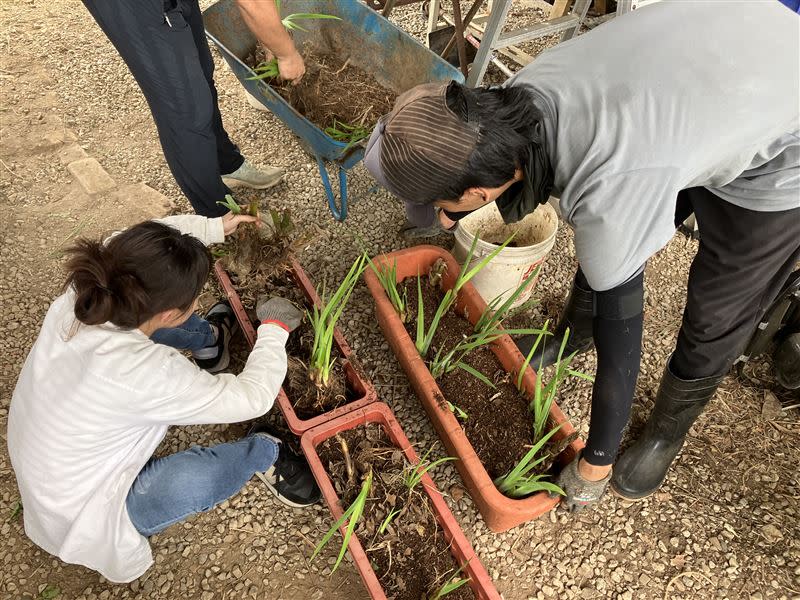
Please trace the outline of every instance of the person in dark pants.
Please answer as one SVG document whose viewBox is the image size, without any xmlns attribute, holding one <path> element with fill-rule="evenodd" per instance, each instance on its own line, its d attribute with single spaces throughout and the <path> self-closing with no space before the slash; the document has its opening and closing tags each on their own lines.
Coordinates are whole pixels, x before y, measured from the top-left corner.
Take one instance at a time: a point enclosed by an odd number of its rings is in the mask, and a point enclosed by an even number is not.
<svg viewBox="0 0 800 600">
<path fill-rule="evenodd" d="M 83 0 L 86 7 L 127 64 L 149 104 L 158 132 L 165 158 L 178 184 L 198 214 L 209 217 L 221 216 L 228 210 L 219 204 L 232 187 L 243 186 L 258 189 L 270 188 L 280 182 L 284 172 L 278 167 L 257 168 L 245 160 L 223 127 L 213 78 L 214 64 L 205 35 L 201 13 L 197 0 Z M 274 0 L 236 0 L 244 19 L 261 43 L 277 57 L 281 78 L 297 82 L 305 70 L 304 62 L 282 24 Z"/>
<path fill-rule="evenodd" d="M 575 230 L 575 250 L 580 266 L 552 341 L 534 354 L 532 364 L 555 362 L 561 340 L 569 328 L 567 353 L 597 348 L 597 368 L 592 398 L 590 430 L 585 450 L 558 475 L 568 508 L 579 509 L 598 501 L 609 483 L 623 497 L 636 500 L 652 493 L 662 484 L 690 429 L 741 352 L 762 316 L 800 259 L 800 69 L 798 17 L 780 3 L 663 3 L 647 6 L 546 51 L 502 87 L 469 89 L 455 83 L 422 85 L 399 97 L 392 112 L 381 120 L 366 147 L 365 164 L 381 185 L 406 201 L 408 217 L 423 230 L 451 228 L 462 215 L 494 201 L 506 222 L 516 222 L 553 196 L 559 197 L 562 216 Z M 668 243 L 678 225 L 693 211 L 703 235 L 689 274 L 687 303 L 675 351 L 666 365 L 652 413 L 639 439 L 615 460 L 628 421 L 639 370 L 643 324 L 644 272 L 646 261 Z M 524 355 L 531 349 L 533 336 L 517 341 Z M 659 302 L 658 289 L 650 290 L 650 301 Z"/>
</svg>

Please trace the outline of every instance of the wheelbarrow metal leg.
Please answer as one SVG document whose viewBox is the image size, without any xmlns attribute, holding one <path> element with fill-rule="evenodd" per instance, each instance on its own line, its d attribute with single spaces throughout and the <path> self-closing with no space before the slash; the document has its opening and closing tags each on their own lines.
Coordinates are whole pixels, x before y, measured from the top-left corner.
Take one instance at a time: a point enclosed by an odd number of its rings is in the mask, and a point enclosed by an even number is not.
<svg viewBox="0 0 800 600">
<path fill-rule="evenodd" d="M 317 155 L 318 166 L 323 185 L 326 193 L 330 211 L 336 220 L 343 221 L 347 218 L 347 172 L 341 165 L 337 165 L 339 170 L 339 188 L 340 200 L 339 205 L 337 207 L 336 196 L 331 184 L 324 161 Z"/>
</svg>

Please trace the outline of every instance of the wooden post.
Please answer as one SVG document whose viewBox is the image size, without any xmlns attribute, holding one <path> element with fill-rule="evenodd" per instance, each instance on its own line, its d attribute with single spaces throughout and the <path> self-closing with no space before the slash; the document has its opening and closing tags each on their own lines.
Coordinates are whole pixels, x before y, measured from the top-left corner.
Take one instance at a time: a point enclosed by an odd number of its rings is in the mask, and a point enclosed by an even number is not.
<svg viewBox="0 0 800 600">
<path fill-rule="evenodd" d="M 550 16 L 549 18 L 552 19 L 564 16 L 568 11 L 571 0 L 555 0 L 555 1 L 551 9 Z"/>
</svg>

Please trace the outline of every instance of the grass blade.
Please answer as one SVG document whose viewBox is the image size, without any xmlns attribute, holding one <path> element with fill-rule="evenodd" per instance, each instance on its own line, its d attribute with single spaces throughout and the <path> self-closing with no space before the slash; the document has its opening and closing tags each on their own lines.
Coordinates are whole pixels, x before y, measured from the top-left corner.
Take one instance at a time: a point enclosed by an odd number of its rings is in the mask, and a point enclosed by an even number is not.
<svg viewBox="0 0 800 600">
<path fill-rule="evenodd" d="M 460 361 L 456 366 L 461 369 L 478 379 L 486 385 L 492 389 L 496 389 L 496 387 L 486 376 L 469 365 Z"/>
</svg>

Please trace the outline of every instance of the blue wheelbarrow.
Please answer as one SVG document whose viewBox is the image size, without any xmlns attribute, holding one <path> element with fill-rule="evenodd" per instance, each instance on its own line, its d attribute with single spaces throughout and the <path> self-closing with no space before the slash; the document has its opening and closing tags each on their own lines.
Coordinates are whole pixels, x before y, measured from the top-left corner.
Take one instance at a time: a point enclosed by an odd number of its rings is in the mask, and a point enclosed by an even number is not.
<svg viewBox="0 0 800 600">
<path fill-rule="evenodd" d="M 382 85 L 399 94 L 421 83 L 454 79 L 463 82 L 462 73 L 358 0 L 284 0 L 280 4 L 283 15 L 299 12 L 317 12 L 338 16 L 342 20 L 308 20 L 301 23 L 305 31 L 293 31 L 293 37 L 298 48 L 308 47 L 316 53 L 338 55 L 372 75 Z M 287 125 L 298 137 L 304 149 L 316 158 L 331 212 L 336 220 L 344 221 L 348 211 L 347 172 L 364 157 L 364 144 L 349 144 L 335 140 L 299 113 L 267 83 L 251 79 L 255 74 L 243 61 L 255 48 L 257 40 L 244 23 L 233 0 L 221 0 L 203 12 L 206 34 L 219 48 L 230 67 L 247 91 Z M 325 161 L 332 161 L 339 167 L 339 199 L 338 203 L 327 172 Z"/>
</svg>

